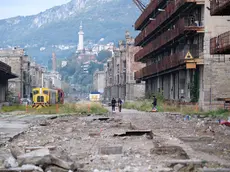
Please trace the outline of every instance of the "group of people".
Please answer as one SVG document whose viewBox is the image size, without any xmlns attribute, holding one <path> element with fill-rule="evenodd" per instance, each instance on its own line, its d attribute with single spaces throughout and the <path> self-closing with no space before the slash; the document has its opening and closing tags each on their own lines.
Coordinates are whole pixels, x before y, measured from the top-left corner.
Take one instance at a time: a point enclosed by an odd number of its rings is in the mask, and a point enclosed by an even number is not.
<svg viewBox="0 0 230 172">
<path fill-rule="evenodd" d="M 119 98 L 117 102 L 114 97 L 111 102 L 112 110 L 114 112 L 115 112 L 115 108 L 117 103 L 118 103 L 119 112 L 121 112 L 122 106 L 122 100 Z"/>
<path fill-rule="evenodd" d="M 112 110 L 112 112 L 115 112 L 115 108 L 117 103 L 118 103 L 119 112 L 121 112 L 122 107 L 122 103 L 123 103 L 121 99 L 119 98 L 117 102 L 114 97 L 111 102 Z M 152 111 L 156 112 L 157 110 L 157 99 L 154 95 L 153 97 L 153 101 L 152 105 L 153 103 L 153 107 Z"/>
</svg>

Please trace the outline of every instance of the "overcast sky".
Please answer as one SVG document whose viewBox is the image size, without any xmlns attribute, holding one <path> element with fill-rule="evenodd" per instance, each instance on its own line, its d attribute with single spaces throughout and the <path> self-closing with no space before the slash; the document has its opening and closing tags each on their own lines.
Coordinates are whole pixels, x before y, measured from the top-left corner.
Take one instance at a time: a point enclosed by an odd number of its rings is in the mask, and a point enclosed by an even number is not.
<svg viewBox="0 0 230 172">
<path fill-rule="evenodd" d="M 65 4 L 71 0 L 0 0 L 0 19 L 8 18 L 20 15 L 22 16 L 36 14 L 57 5 Z"/>
</svg>

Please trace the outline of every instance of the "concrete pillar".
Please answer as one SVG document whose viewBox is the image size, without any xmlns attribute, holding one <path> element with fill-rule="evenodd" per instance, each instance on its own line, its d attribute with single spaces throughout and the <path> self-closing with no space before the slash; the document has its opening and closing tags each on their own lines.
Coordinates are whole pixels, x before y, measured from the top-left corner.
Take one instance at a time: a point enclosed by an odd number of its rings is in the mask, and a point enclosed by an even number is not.
<svg viewBox="0 0 230 172">
<path fill-rule="evenodd" d="M 158 75 L 157 80 L 157 92 L 161 91 L 160 90 L 160 77 Z"/>
<path fill-rule="evenodd" d="M 186 96 L 185 87 L 186 83 L 185 85 L 186 80 L 185 77 L 186 79 L 186 74 L 185 70 L 180 70 L 179 73 L 179 100 L 182 96 L 183 97 L 185 98 Z"/>
<path fill-rule="evenodd" d="M 199 74 L 200 72 L 199 79 L 199 85 L 200 83 L 199 88 L 199 106 L 202 107 L 203 110 L 206 110 L 204 106 L 204 101 L 205 103 L 204 98 L 204 67 L 203 66 L 199 66 Z"/>
<path fill-rule="evenodd" d="M 175 96 L 175 100 L 178 100 L 179 98 L 179 79 L 180 75 L 179 77 L 179 71 L 177 71 L 174 76 L 175 78 L 174 77 L 175 81 L 175 90 L 174 88 L 175 94 L 174 92 Z"/>
<path fill-rule="evenodd" d="M 190 102 L 191 97 L 190 96 L 190 91 L 191 87 L 190 89 L 192 79 L 191 76 L 191 74 L 190 74 L 192 71 L 188 69 L 187 71 L 186 69 L 186 78 L 185 91 L 186 93 L 185 98 L 187 102 Z"/>
<path fill-rule="evenodd" d="M 174 89 L 173 82 L 173 73 L 170 73 L 170 85 L 169 83 L 170 87 L 170 99 L 173 99 L 173 92 L 175 88 Z"/>
</svg>

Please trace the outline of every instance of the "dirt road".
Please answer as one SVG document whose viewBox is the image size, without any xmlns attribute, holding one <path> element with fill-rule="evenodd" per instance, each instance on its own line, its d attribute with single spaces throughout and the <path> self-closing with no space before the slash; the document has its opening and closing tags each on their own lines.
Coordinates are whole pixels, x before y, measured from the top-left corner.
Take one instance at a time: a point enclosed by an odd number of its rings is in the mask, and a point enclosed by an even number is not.
<svg viewBox="0 0 230 172">
<path fill-rule="evenodd" d="M 230 155 L 230 131 L 229 127 L 220 126 L 216 120 L 205 118 L 193 118 L 190 120 L 184 120 L 183 116 L 178 114 L 166 113 L 150 113 L 140 112 L 133 110 L 123 110 L 122 113 L 109 114 L 108 118 L 93 116 L 84 117 L 72 116 L 61 117 L 56 119 L 48 119 L 38 122 L 32 127 L 28 128 L 28 131 L 13 140 L 10 144 L 19 146 L 22 150 L 27 146 L 56 146 L 52 153 L 63 159 L 80 163 L 85 171 L 99 171 L 126 172 L 169 171 L 179 171 L 179 165 L 181 171 L 196 171 L 195 168 L 202 168 L 205 166 L 210 168 L 225 167 L 229 167 Z M 7 148 L 1 148 L 5 155 L 8 153 Z M 169 164 L 173 164 L 172 160 L 175 164 L 169 167 Z M 196 167 L 194 164 L 198 164 Z"/>
</svg>

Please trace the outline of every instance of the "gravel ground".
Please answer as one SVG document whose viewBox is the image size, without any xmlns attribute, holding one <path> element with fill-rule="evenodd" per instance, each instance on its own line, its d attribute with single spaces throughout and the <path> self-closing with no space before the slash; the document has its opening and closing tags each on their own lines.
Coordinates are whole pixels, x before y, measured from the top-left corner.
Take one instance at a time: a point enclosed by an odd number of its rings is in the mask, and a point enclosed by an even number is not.
<svg viewBox="0 0 230 172">
<path fill-rule="evenodd" d="M 204 160 L 209 161 L 204 166 L 211 167 L 222 167 L 230 165 L 230 127 L 221 126 L 214 120 L 206 118 L 202 119 L 198 118 L 194 118 L 185 121 L 181 115 L 169 113 L 152 113 L 140 112 L 133 110 L 123 110 L 123 113 L 110 113 L 108 120 L 94 120 L 100 118 L 95 116 L 82 117 L 72 116 L 68 116 L 52 119 L 41 120 L 37 122 L 24 133 L 15 139 L 7 146 L 0 148 L 0 154 L 5 157 L 9 156 L 7 148 L 10 145 L 18 145 L 22 150 L 27 146 L 56 146 L 52 153 L 65 160 L 77 162 L 83 165 L 85 171 L 109 171 L 113 172 L 122 171 L 138 172 L 157 171 L 177 171 L 167 166 L 168 162 L 174 160 Z M 152 130 L 153 134 L 153 139 L 149 135 L 114 137 L 114 134 L 124 133 L 131 130 Z"/>
</svg>

